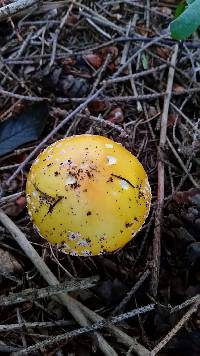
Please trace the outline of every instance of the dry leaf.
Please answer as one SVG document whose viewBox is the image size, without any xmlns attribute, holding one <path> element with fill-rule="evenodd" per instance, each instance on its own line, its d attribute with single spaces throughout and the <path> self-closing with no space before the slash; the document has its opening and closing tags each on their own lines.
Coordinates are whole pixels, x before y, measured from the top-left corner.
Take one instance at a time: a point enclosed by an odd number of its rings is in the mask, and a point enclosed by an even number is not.
<svg viewBox="0 0 200 356">
<path fill-rule="evenodd" d="M 71 57 L 67 58 L 65 58 L 65 59 L 61 61 L 62 66 L 63 70 L 64 73 L 67 74 L 71 72 L 71 67 L 73 67 L 76 63 L 76 59 Z"/>
<path fill-rule="evenodd" d="M 173 198 L 176 202 L 178 204 L 184 204 L 182 203 L 190 204 L 194 204 L 200 207 L 200 189 L 196 188 L 191 188 L 190 190 L 186 191 L 181 191 L 176 193 Z"/>
<path fill-rule="evenodd" d="M 16 201 L 16 205 L 22 209 L 24 209 L 26 206 L 26 198 L 23 196 L 21 196 L 17 198 Z"/>
<path fill-rule="evenodd" d="M 15 217 L 19 215 L 23 210 L 26 206 L 26 198 L 22 196 L 20 196 L 20 197 L 15 200 L 17 201 L 10 201 L 9 204 L 8 202 L 4 208 L 5 213 L 9 216 Z"/>
<path fill-rule="evenodd" d="M 70 14 L 67 18 L 67 22 L 66 20 L 67 25 L 72 26 L 76 25 L 78 23 L 79 19 L 79 17 L 73 14 L 71 16 Z"/>
<path fill-rule="evenodd" d="M 108 54 L 112 55 L 111 56 L 111 59 L 114 60 L 118 57 L 118 48 L 115 46 L 109 46 L 111 47 L 106 47 L 100 50 L 99 53 L 103 57 L 104 61 Z"/>
<path fill-rule="evenodd" d="M 174 83 L 173 86 L 173 91 L 176 93 L 181 93 L 184 89 L 184 87 L 176 83 Z"/>
<path fill-rule="evenodd" d="M 110 70 L 114 70 L 116 68 L 116 64 L 115 62 L 118 56 L 118 51 L 117 47 L 113 46 L 112 46 L 101 49 L 97 54 L 89 54 L 85 56 L 84 55 L 84 60 L 96 69 L 99 69 L 105 61 L 107 57 L 108 54 L 110 54 L 110 64 L 109 62 L 108 67 Z"/>
<path fill-rule="evenodd" d="M 177 124 L 178 123 L 180 122 L 180 118 L 177 119 L 177 116 L 178 115 L 173 114 L 175 113 L 170 113 L 168 117 L 168 122 L 167 124 L 168 128 L 172 128 L 174 125 L 176 121 L 177 120 Z"/>
<path fill-rule="evenodd" d="M 103 100 L 97 100 L 99 99 L 95 100 L 94 100 L 88 104 L 88 108 L 91 114 L 96 114 L 101 113 L 108 109 L 109 108 L 109 104 L 108 102 Z"/>
<path fill-rule="evenodd" d="M 121 108 L 119 107 L 118 107 L 114 109 L 109 113 L 108 117 L 107 115 L 107 120 L 113 123 L 122 123 L 124 120 L 124 116 Z"/>
<path fill-rule="evenodd" d="M 157 46 L 156 51 L 159 56 L 160 57 L 167 60 L 169 58 L 171 51 L 169 48 L 158 47 Z"/>
<path fill-rule="evenodd" d="M 112 71 L 114 71 L 116 67 L 117 63 L 116 65 L 116 60 L 118 57 L 118 48 L 115 46 L 111 46 L 109 47 L 103 48 L 103 49 L 99 51 L 99 55 L 100 54 L 102 58 L 102 62 L 105 62 L 107 55 L 110 54 L 110 63 L 108 64 L 108 68 Z"/>
<path fill-rule="evenodd" d="M 147 35 L 147 30 L 145 25 L 144 24 L 142 25 L 138 25 L 137 27 L 137 31 L 140 35 L 145 36 Z"/>
<path fill-rule="evenodd" d="M 85 56 L 84 55 L 84 60 L 90 65 L 94 68 L 97 69 L 101 67 L 103 61 L 101 56 L 97 54 L 89 54 Z"/>
</svg>

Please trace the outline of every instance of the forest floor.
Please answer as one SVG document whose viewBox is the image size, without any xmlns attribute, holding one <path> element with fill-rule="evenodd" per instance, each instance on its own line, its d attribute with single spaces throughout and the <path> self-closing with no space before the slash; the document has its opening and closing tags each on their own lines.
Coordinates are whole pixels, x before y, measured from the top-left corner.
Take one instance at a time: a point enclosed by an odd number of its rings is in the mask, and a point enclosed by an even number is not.
<svg viewBox="0 0 200 356">
<path fill-rule="evenodd" d="M 102 355 L 188 355 L 200 355 L 200 243 L 200 76 L 200 41 L 197 33 L 189 40 L 178 42 L 171 39 L 167 30 L 178 2 L 174 0 L 158 1 L 44 1 L 39 3 L 29 0 L 31 6 L 20 13 L 2 21 L 0 11 L 0 181 L 0 353 L 16 355 L 73 355 L 77 356 Z M 48 145 L 66 136 L 85 133 L 96 134 L 108 137 L 120 143 L 137 156 L 147 171 L 152 191 L 152 204 L 149 216 L 142 229 L 133 240 L 122 249 L 112 254 L 86 258 L 69 256 L 58 251 L 42 239 L 34 229 L 27 212 L 25 193 L 26 178 L 33 160 Z M 2 7 L 11 2 L 1 0 Z"/>
</svg>

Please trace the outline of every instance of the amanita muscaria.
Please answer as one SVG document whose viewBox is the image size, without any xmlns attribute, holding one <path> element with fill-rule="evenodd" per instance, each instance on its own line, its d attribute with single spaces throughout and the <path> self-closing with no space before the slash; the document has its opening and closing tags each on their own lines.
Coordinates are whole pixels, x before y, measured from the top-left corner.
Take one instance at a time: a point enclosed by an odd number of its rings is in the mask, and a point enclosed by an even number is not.
<svg viewBox="0 0 200 356">
<path fill-rule="evenodd" d="M 40 235 L 67 254 L 83 256 L 97 255 L 117 250 L 126 244 L 141 228 L 149 212 L 151 200 L 151 191 L 146 172 L 137 158 L 121 145 L 105 137 L 87 134 L 65 138 L 56 142 L 45 149 L 37 158 L 33 164 L 28 175 L 26 189 L 28 210 L 34 224 Z"/>
</svg>

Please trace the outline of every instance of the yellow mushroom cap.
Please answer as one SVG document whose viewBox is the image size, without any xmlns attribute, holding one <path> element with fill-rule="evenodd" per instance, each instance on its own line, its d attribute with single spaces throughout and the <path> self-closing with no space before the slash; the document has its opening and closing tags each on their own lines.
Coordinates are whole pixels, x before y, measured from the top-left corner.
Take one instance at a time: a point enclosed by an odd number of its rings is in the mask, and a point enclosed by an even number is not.
<svg viewBox="0 0 200 356">
<path fill-rule="evenodd" d="M 28 175 L 26 189 L 28 210 L 34 224 L 40 235 L 51 243 L 57 245 L 63 252 L 73 255 L 86 256 L 97 255 L 107 252 L 111 252 L 124 246 L 141 228 L 149 212 L 151 197 L 151 191 L 146 172 L 137 158 L 121 145 L 105 137 L 94 135 L 81 135 L 62 139 L 47 147 L 38 157 L 33 164 Z"/>
</svg>

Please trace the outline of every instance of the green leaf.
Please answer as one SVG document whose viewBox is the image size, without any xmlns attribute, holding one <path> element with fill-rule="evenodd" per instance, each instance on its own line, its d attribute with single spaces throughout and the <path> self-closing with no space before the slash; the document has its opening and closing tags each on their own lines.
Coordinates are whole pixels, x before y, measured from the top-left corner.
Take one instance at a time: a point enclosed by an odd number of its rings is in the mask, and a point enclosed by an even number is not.
<svg viewBox="0 0 200 356">
<path fill-rule="evenodd" d="M 194 0 L 185 10 L 180 16 L 170 23 L 170 29 L 172 38 L 179 40 L 182 40 L 187 38 L 199 27 L 200 23 L 200 0 Z"/>
<path fill-rule="evenodd" d="M 185 10 L 186 6 L 186 2 L 185 1 L 181 1 L 177 7 L 176 6 L 175 14 L 175 18 L 179 17 L 183 12 Z"/>
<path fill-rule="evenodd" d="M 142 54 L 141 57 L 142 64 L 144 69 L 147 70 L 148 68 L 148 60 L 146 55 L 144 54 Z"/>
</svg>

